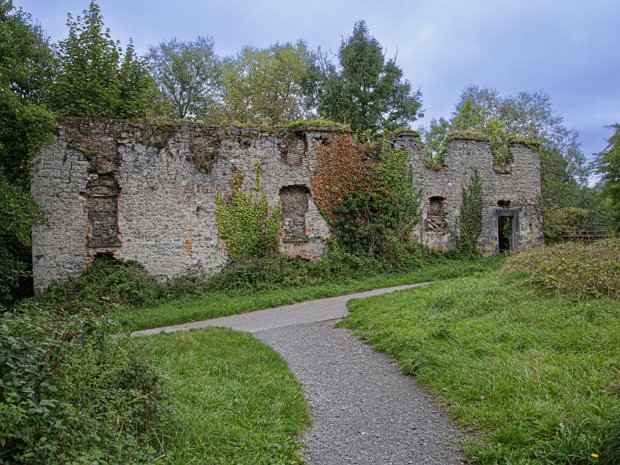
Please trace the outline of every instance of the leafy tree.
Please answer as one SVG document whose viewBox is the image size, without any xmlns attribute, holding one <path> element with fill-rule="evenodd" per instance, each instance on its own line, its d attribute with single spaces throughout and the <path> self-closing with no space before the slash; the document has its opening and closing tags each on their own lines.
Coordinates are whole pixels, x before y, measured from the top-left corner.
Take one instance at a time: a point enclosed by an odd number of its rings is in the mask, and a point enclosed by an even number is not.
<svg viewBox="0 0 620 465">
<path fill-rule="evenodd" d="M 207 37 L 198 37 L 195 41 L 183 42 L 175 38 L 150 48 L 148 58 L 151 71 L 158 88 L 168 104 L 170 115 L 174 118 L 202 118 L 213 113 L 214 108 L 221 100 L 221 61 L 214 52 L 214 43 L 212 39 Z"/>
<path fill-rule="evenodd" d="M 30 274 L 30 227 L 42 220 L 42 214 L 29 190 L 33 161 L 45 144 L 50 141 L 54 128 L 54 116 L 38 103 L 45 95 L 50 76 L 51 52 L 39 29 L 33 25 L 29 15 L 20 10 L 14 11 L 11 2 L 0 2 L 0 308 L 9 304 L 22 293 L 27 291 L 27 279 Z"/>
<path fill-rule="evenodd" d="M 421 92 L 412 90 L 411 84 L 403 78 L 403 74 L 394 57 L 386 61 L 381 44 L 370 34 L 364 21 L 360 21 L 355 24 L 352 36 L 342 41 L 338 53 L 339 67 L 329 63 L 324 56 L 319 60 L 315 93 L 314 97 L 318 105 L 318 111 L 324 117 L 350 125 L 355 132 L 360 133 L 367 130 L 378 132 L 393 129 L 400 126 L 406 126 L 421 116 Z"/>
<path fill-rule="evenodd" d="M 40 103 L 45 97 L 45 93 L 52 78 L 52 51 L 47 40 L 43 35 L 41 28 L 34 25 L 29 14 L 20 9 L 14 10 L 11 0 L 0 0 L 0 85 L 22 99 L 35 103 Z"/>
<path fill-rule="evenodd" d="M 279 125 L 308 117 L 311 113 L 306 103 L 305 89 L 304 84 L 309 75 L 312 62 L 312 58 L 304 42 L 301 41 L 294 45 L 289 43 L 277 44 L 265 49 L 246 47 L 235 57 L 228 60 L 224 66 L 223 85 L 224 95 L 220 118 L 229 121 L 239 121 L 245 123 Z"/>
<path fill-rule="evenodd" d="M 608 141 L 608 144 L 604 151 L 596 155 L 595 165 L 597 173 L 601 175 L 602 189 L 602 196 L 607 199 L 610 204 L 610 208 L 612 212 L 615 231 L 620 231 L 620 124 L 616 123 L 610 127 L 614 132 Z"/>
<path fill-rule="evenodd" d="M 121 62 L 122 50 L 118 42 L 113 40 L 109 29 L 105 29 L 99 5 L 92 0 L 88 9 L 83 12 L 83 17 L 78 16 L 75 20 L 68 14 L 69 37 L 59 43 L 57 51 L 57 77 L 52 90 L 51 107 L 61 115 L 110 118 L 137 117 L 146 116 L 154 104 L 152 97 L 154 84 L 147 71 L 146 62 L 136 57 L 132 44 L 130 43 Z"/>
<path fill-rule="evenodd" d="M 125 52 L 123 60 L 120 64 L 119 75 L 119 100 L 115 117 L 123 119 L 138 118 L 146 116 L 152 116 L 154 111 L 163 106 L 156 87 L 152 78 L 149 73 L 146 60 L 137 56 L 135 50 L 132 40 L 130 40 Z"/>
</svg>

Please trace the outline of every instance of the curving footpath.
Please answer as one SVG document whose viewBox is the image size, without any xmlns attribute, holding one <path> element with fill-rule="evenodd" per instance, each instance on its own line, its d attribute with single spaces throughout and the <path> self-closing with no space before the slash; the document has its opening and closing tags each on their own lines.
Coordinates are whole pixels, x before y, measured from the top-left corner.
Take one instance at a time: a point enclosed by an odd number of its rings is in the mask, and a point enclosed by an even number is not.
<svg viewBox="0 0 620 465">
<path fill-rule="evenodd" d="M 416 385 L 414 379 L 401 374 L 399 368 L 384 355 L 376 352 L 345 329 L 333 327 L 334 321 L 347 315 L 346 301 L 424 285 L 415 284 L 375 290 L 198 322 L 134 332 L 131 336 L 137 336 L 217 326 L 246 331 L 272 347 L 283 356 L 302 386 L 311 407 L 313 423 L 303 441 L 302 454 L 309 465 L 347 465 L 462 464 L 459 451 L 460 435 L 439 411 L 430 395 Z"/>
</svg>

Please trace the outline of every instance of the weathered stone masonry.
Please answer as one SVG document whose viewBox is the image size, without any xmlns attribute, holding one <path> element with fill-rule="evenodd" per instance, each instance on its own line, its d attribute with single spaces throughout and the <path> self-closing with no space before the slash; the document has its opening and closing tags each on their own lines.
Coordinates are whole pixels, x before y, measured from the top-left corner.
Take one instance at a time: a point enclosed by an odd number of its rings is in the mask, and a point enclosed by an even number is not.
<svg viewBox="0 0 620 465">
<path fill-rule="evenodd" d="M 512 162 L 506 168 L 493 166 L 493 157 L 487 141 L 470 137 L 450 140 L 445 158 L 445 166 L 439 170 L 426 166 L 419 138 L 404 133 L 394 140 L 395 145 L 408 148 L 413 154 L 410 160 L 410 166 L 413 171 L 414 185 L 421 188 L 422 219 L 415 233 L 423 244 L 433 248 L 444 249 L 455 245 L 458 231 L 457 219 L 463 185 L 467 186 L 473 173 L 476 168 L 482 180 L 484 197 L 483 218 L 483 230 L 479 243 L 480 249 L 486 254 L 493 254 L 500 250 L 502 218 L 511 220 L 508 225 L 511 229 L 505 250 L 518 251 L 537 247 L 543 244 L 542 221 L 542 211 L 540 205 L 540 162 L 538 153 L 521 143 L 511 143 Z"/>
<path fill-rule="evenodd" d="M 34 173 L 32 191 L 47 216 L 47 223 L 33 229 L 33 268 L 35 291 L 40 293 L 53 281 L 69 274 L 77 274 L 98 254 L 107 254 L 119 259 L 139 261 L 152 274 L 166 278 L 186 273 L 214 274 L 227 262 L 227 252 L 218 238 L 215 214 L 215 194 L 229 192 L 229 181 L 235 168 L 246 174 L 244 188 L 251 189 L 256 168 L 260 164 L 262 184 L 270 205 L 282 202 L 282 251 L 290 255 L 310 259 L 321 257 L 325 252 L 329 229 L 312 198 L 310 178 L 316 167 L 315 149 L 341 129 L 326 127 L 303 127 L 293 130 L 268 130 L 207 127 L 199 124 L 67 119 L 60 121 L 56 141 L 44 150 Z M 414 171 L 414 184 L 423 190 L 423 220 L 417 232 L 421 241 L 433 247 L 449 247 L 453 242 L 462 183 L 466 181 L 474 167 L 479 167 L 485 186 L 485 229 L 481 246 L 488 254 L 497 250 L 497 227 L 499 214 L 513 218 L 514 248 L 527 248 L 542 241 L 541 220 L 538 198 L 540 191 L 538 156 L 523 145 L 512 146 L 514 158 L 511 174 L 497 174 L 493 168 L 488 143 L 466 140 L 451 142 L 446 159 L 447 167 L 437 172 L 425 167 L 418 137 L 412 133 L 403 133 L 394 138 L 394 144 L 412 150 L 411 166 Z"/>
</svg>

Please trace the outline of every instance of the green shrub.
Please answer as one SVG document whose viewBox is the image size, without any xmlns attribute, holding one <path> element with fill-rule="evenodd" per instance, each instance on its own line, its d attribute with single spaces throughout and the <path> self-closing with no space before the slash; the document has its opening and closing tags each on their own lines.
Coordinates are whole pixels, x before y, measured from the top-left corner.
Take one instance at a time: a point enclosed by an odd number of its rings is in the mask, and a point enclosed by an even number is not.
<svg viewBox="0 0 620 465">
<path fill-rule="evenodd" d="M 331 282 L 335 279 L 356 279 L 380 274 L 410 271 L 445 259 L 443 254 L 418 245 L 406 245 L 398 244 L 400 253 L 381 258 L 368 254 L 355 254 L 342 249 L 334 239 L 327 255 L 319 261 L 308 261 L 300 259 L 292 259 L 279 254 L 236 262 L 232 262 L 218 274 L 201 283 L 196 283 L 192 289 L 193 293 L 210 290 L 264 290 L 290 286 L 304 286 Z M 175 294 L 181 295 L 183 293 L 175 290 Z"/>
<path fill-rule="evenodd" d="M 530 282 L 550 290 L 558 294 L 571 294 L 581 298 L 606 296 L 614 298 L 620 298 L 620 239 L 606 239 L 589 244 L 571 243 L 565 243 L 548 247 L 531 252 L 519 254 L 510 258 L 505 265 L 504 272 L 527 272 L 530 276 Z"/>
<path fill-rule="evenodd" d="M 158 377 L 150 367 L 138 356 L 128 340 L 108 336 L 108 322 L 94 316 L 50 312 L 31 307 L 28 313 L 12 312 L 4 315 L 0 333 L 0 464 L 104 464 L 153 463 L 156 451 L 150 444 L 154 425 L 158 415 L 158 402 L 161 396 Z"/>
<path fill-rule="evenodd" d="M 478 249 L 478 241 L 482 233 L 483 207 L 483 193 L 482 182 L 477 168 L 470 178 L 469 185 L 462 187 L 462 201 L 457 218 L 457 222 L 459 227 L 458 246 L 466 253 L 475 253 Z"/>
<path fill-rule="evenodd" d="M 50 290 L 35 300 L 38 304 L 45 305 L 48 309 L 62 308 L 64 311 L 78 313 L 86 309 L 98 314 L 104 314 L 113 309 L 125 306 L 139 307 L 156 303 L 174 294 L 174 289 L 164 283 L 159 282 L 156 278 L 148 274 L 139 263 L 128 261 L 122 261 L 98 257 L 78 277 L 68 277 L 65 281 L 56 283 L 51 286 Z"/>
<path fill-rule="evenodd" d="M 412 173 L 407 163 L 411 153 L 401 148 L 392 147 L 391 142 L 383 138 L 362 143 L 356 142 L 349 134 L 331 138 L 329 143 L 317 148 L 317 168 L 311 179 L 314 199 L 328 222 L 333 234 L 343 249 L 356 254 L 377 256 L 386 259 L 401 252 L 402 246 L 410 245 L 412 228 L 419 220 L 420 191 L 412 187 Z"/>
<path fill-rule="evenodd" d="M 225 242 L 232 262 L 256 259 L 277 253 L 281 223 L 281 206 L 279 205 L 272 209 L 269 205 L 266 195 L 262 191 L 260 179 L 260 165 L 257 165 L 255 182 L 252 193 L 247 194 L 241 190 L 243 182 L 243 175 L 238 170 L 234 173 L 230 183 L 232 192 L 229 199 L 218 193 L 216 197 L 216 219 L 219 237 Z"/>
</svg>

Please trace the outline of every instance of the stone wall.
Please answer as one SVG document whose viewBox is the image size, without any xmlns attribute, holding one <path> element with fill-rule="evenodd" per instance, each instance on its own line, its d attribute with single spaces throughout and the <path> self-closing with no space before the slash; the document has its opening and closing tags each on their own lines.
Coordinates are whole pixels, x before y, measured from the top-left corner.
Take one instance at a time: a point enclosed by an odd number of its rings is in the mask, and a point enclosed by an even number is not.
<svg viewBox="0 0 620 465">
<path fill-rule="evenodd" d="M 404 133 L 397 136 L 394 141 L 395 146 L 405 147 L 411 151 L 410 167 L 413 171 L 414 185 L 421 189 L 422 219 L 415 232 L 420 242 L 432 248 L 445 249 L 455 245 L 458 232 L 457 218 L 461 200 L 462 187 L 467 185 L 476 168 L 482 180 L 484 201 L 483 228 L 479 246 L 484 254 L 493 254 L 499 251 L 499 217 L 506 216 L 512 219 L 513 231 L 512 251 L 524 250 L 540 246 L 543 242 L 542 221 L 542 211 L 540 205 L 540 163 L 538 153 L 520 143 L 515 143 L 510 146 L 512 161 L 508 166 L 499 168 L 493 165 L 493 157 L 487 141 L 471 139 L 457 139 L 449 141 L 443 169 L 438 169 L 427 166 L 424 161 L 423 150 L 418 136 L 412 133 Z"/>
<path fill-rule="evenodd" d="M 252 189 L 256 167 L 260 164 L 262 185 L 271 206 L 281 201 L 283 209 L 281 250 L 291 256 L 314 259 L 325 254 L 329 228 L 313 200 L 310 178 L 316 167 L 315 149 L 340 128 L 306 126 L 293 130 L 268 130 L 207 127 L 199 124 L 65 119 L 60 121 L 55 142 L 44 150 L 34 173 L 32 192 L 47 216 L 47 223 L 33 229 L 33 269 L 35 292 L 40 293 L 54 280 L 69 274 L 77 274 L 99 254 L 107 254 L 119 259 L 139 261 L 150 274 L 167 278 L 186 273 L 212 274 L 223 268 L 229 256 L 218 236 L 215 214 L 215 194 L 230 192 L 229 181 L 235 169 L 245 173 L 244 189 Z M 400 133 L 393 140 L 395 146 L 404 147 L 412 152 L 410 164 L 414 174 L 414 186 L 422 189 L 422 220 L 415 233 L 421 242 L 436 249 L 454 245 L 462 186 L 477 166 L 483 179 L 485 196 L 484 231 L 480 246 L 487 254 L 498 250 L 498 218 L 503 215 L 514 219 L 514 249 L 523 249 L 542 243 L 542 222 L 538 199 L 540 192 L 538 155 L 523 145 L 512 145 L 513 159 L 509 174 L 496 172 L 487 142 L 457 139 L 449 144 L 445 168 L 435 171 L 425 166 L 419 139 L 414 133 Z"/>
<path fill-rule="evenodd" d="M 39 164 L 35 167 L 32 191 L 47 216 L 47 223 L 33 229 L 33 268 L 35 292 L 40 293 L 52 281 L 68 274 L 77 274 L 98 254 L 108 254 L 119 259 L 139 261 L 153 275 L 167 277 L 188 273 L 214 274 L 224 266 L 229 256 L 218 237 L 215 214 L 215 194 L 230 192 L 229 181 L 235 168 L 246 174 L 244 188 L 249 190 L 253 185 L 256 166 L 261 165 L 262 185 L 271 206 L 280 201 L 282 193 L 302 189 L 307 191 L 305 213 L 296 216 L 296 237 L 290 242 L 283 241 L 282 251 L 309 259 L 318 258 L 325 253 L 329 228 L 312 200 L 309 178 L 316 166 L 314 147 L 326 141 L 337 128 L 320 128 L 304 127 L 294 131 L 227 128 L 211 128 L 196 124 L 167 124 L 79 119 L 68 119 L 59 121 L 59 129 L 55 142 L 44 150 Z"/>
</svg>

